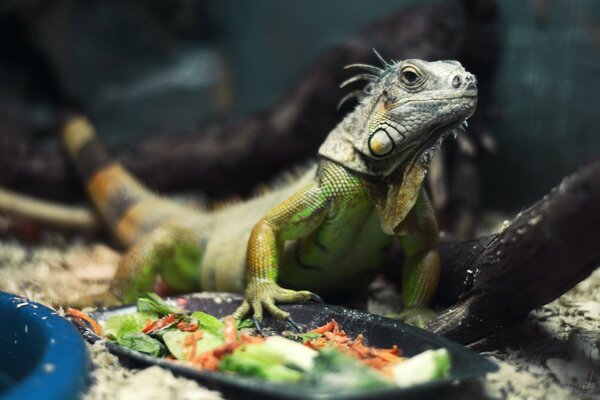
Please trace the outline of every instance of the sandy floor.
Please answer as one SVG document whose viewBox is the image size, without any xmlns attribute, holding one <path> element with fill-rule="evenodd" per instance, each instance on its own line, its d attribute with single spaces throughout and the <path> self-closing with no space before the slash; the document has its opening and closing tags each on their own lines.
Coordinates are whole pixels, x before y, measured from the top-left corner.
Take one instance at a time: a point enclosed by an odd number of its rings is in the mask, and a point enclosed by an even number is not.
<svg viewBox="0 0 600 400">
<path fill-rule="evenodd" d="M 485 398 L 502 399 L 567 398 L 578 399 L 595 398 L 600 395 L 600 384 L 597 377 L 600 346 L 600 269 L 556 301 L 533 312 L 526 321 L 498 332 L 495 336 L 475 344 L 477 348 L 500 365 L 500 370 L 473 384 L 476 392 Z M 105 245 L 67 242 L 57 236 L 44 237 L 44 245 L 28 245 L 12 240 L 0 240 L 0 290 L 17 293 L 46 304 L 52 304 L 60 299 L 75 298 L 80 294 L 101 290 L 110 278 L 119 259 L 119 254 Z M 177 398 L 184 399 L 220 399 L 219 393 L 208 391 L 193 381 L 174 377 L 169 371 L 156 367 L 135 371 L 124 368 L 101 345 L 89 346 L 94 365 L 93 384 L 85 396 L 87 400 L 140 398 L 153 399 Z M 397 294 L 375 284 L 368 308 L 374 312 L 386 312 L 397 300 Z"/>
</svg>

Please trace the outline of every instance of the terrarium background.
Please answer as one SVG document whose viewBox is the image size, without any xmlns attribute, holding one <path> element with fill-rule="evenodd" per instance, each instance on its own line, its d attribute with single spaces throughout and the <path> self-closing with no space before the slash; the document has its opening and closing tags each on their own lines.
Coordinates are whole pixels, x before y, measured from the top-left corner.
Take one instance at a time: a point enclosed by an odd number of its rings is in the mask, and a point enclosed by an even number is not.
<svg viewBox="0 0 600 400">
<path fill-rule="evenodd" d="M 0 43 L 3 55 L 0 59 L 0 115 L 44 129 L 52 115 L 46 92 L 51 89 L 40 71 L 19 68 L 23 35 L 13 18 L 15 11 L 27 13 L 31 30 L 67 88 L 80 97 L 96 122 L 103 137 L 113 145 L 124 142 L 133 145 L 138 138 L 155 133 L 178 132 L 211 121 L 241 116 L 275 102 L 324 49 L 340 43 L 374 19 L 399 8 L 422 2 L 403 0 L 383 0 L 372 2 L 342 0 L 289 2 L 271 0 L 243 1 L 89 1 L 60 0 L 54 1 L 5 2 L 0 8 Z M 600 136 L 596 130 L 600 87 L 600 2 L 592 0 L 505 0 L 498 2 L 499 18 L 500 58 L 492 93 L 492 106 L 478 110 L 489 118 L 488 126 L 497 140 L 497 153 L 482 162 L 484 206 L 513 211 L 530 203 L 582 164 L 600 154 Z M 40 134 L 40 143 L 50 141 Z"/>
</svg>

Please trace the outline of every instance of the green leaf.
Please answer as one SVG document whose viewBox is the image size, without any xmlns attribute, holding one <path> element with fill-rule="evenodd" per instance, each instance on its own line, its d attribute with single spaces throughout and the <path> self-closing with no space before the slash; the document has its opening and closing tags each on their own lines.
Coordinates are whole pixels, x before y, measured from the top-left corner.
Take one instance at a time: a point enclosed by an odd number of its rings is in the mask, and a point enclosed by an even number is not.
<svg viewBox="0 0 600 400">
<path fill-rule="evenodd" d="M 236 329 L 239 330 L 243 329 L 254 328 L 254 321 L 253 323 L 252 319 L 244 319 L 242 320 L 235 320 Z"/>
<path fill-rule="evenodd" d="M 451 364 L 451 360 L 450 355 L 445 348 L 434 350 L 428 350 L 412 357 L 393 367 L 392 374 L 394 381 L 398 386 L 405 387 L 423 383 L 443 378 L 449 375 Z"/>
<path fill-rule="evenodd" d="M 330 391 L 365 389 L 369 388 L 386 387 L 392 384 L 386 377 L 375 370 L 363 364 L 353 357 L 333 347 L 329 346 L 319 350 L 319 355 L 315 358 L 314 366 L 307 379 L 310 383 L 332 390 Z"/>
<path fill-rule="evenodd" d="M 262 344 L 257 344 L 255 348 L 259 349 L 259 356 L 263 357 L 267 356 L 280 362 L 308 372 L 314 365 L 314 360 L 318 355 L 317 351 L 302 344 L 280 336 L 271 336 L 266 338 Z"/>
<path fill-rule="evenodd" d="M 261 360 L 248 357 L 237 357 L 233 355 L 224 356 L 219 365 L 219 370 L 226 372 L 234 372 L 246 376 L 261 378 L 276 382 L 297 382 L 301 380 L 303 376 L 301 372 L 287 367 L 281 364 L 267 364 Z"/>
<path fill-rule="evenodd" d="M 222 321 L 215 317 L 209 314 L 205 313 L 201 311 L 196 311 L 190 317 L 198 321 L 198 324 L 201 330 L 202 330 L 216 336 L 224 336 L 224 325 Z"/>
<path fill-rule="evenodd" d="M 146 293 L 140 297 L 137 302 L 137 306 L 138 312 L 153 313 L 160 317 L 173 313 L 174 314 L 179 314 L 183 312 L 181 309 L 168 305 L 161 297 L 154 293 Z"/>
<path fill-rule="evenodd" d="M 160 357 L 166 353 L 166 349 L 164 345 L 157 340 L 141 332 L 130 332 L 125 334 L 117 340 L 117 343 L 130 349 L 156 357 Z"/>
<path fill-rule="evenodd" d="M 184 344 L 187 337 L 193 334 L 193 332 L 185 332 L 177 330 L 171 330 L 165 332 L 162 337 L 168 349 L 175 358 L 182 360 L 186 360 L 185 348 Z M 224 341 L 222 337 L 205 332 L 205 333 L 196 343 L 196 354 L 211 350 L 222 345 Z"/>
<path fill-rule="evenodd" d="M 262 344 L 248 344 L 237 348 L 233 353 L 224 357 L 219 364 L 219 370 L 223 371 L 234 372 L 247 376 L 256 377 L 278 382 L 296 382 L 302 380 L 304 374 L 297 369 L 283 363 L 280 353 L 272 351 Z"/>
<path fill-rule="evenodd" d="M 141 313 L 131 313 L 129 314 L 124 314 L 113 316 L 106 321 L 103 328 L 105 336 L 109 337 L 112 336 L 117 340 L 125 334 L 141 331 L 146 325 L 149 320 L 155 320 L 156 318 L 155 314 Z"/>
</svg>

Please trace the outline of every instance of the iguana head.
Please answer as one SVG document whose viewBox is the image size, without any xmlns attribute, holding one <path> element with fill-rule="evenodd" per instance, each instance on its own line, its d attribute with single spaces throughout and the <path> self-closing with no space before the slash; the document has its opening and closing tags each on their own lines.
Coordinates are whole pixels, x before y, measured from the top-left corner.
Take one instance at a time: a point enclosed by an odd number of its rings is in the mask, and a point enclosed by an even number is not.
<svg viewBox="0 0 600 400">
<path fill-rule="evenodd" d="M 464 69 L 458 61 L 439 61 L 407 60 L 387 63 L 376 52 L 383 64 L 383 68 L 365 64 L 355 64 L 348 66 L 361 68 L 367 71 L 345 81 L 341 86 L 360 80 L 370 81 L 364 89 L 346 96 L 342 102 L 353 96 L 359 97 L 359 104 L 329 135 L 319 150 L 319 155 L 358 173 L 369 176 L 371 181 L 378 182 L 375 201 L 382 218 L 382 229 L 388 233 L 399 233 L 402 228 L 402 222 L 415 203 L 432 154 L 441 144 L 444 138 L 451 134 L 456 135 L 465 130 L 467 120 L 475 111 L 477 100 L 476 78 Z"/>
<path fill-rule="evenodd" d="M 467 119 L 474 113 L 477 101 L 476 79 L 456 61 L 440 61 L 406 60 L 388 63 L 382 59 L 383 68 L 362 64 L 355 64 L 348 66 L 361 68 L 367 71 L 345 81 L 342 87 L 358 80 L 370 81 L 363 90 L 346 96 L 342 102 L 353 96 L 359 97 L 359 104 L 328 137 L 320 150 L 321 155 L 360 173 L 384 177 L 418 163 L 427 164 L 434 149 L 440 145 L 442 140 L 451 133 L 457 134 L 465 128 Z"/>
</svg>

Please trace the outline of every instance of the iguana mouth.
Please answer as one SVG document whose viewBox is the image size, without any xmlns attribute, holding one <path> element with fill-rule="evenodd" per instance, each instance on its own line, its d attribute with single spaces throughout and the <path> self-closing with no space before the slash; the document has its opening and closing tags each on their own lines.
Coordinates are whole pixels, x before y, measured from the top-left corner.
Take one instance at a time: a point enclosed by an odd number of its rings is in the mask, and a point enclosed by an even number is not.
<svg viewBox="0 0 600 400">
<path fill-rule="evenodd" d="M 467 126 L 467 123 L 465 117 L 436 125 L 431 129 L 422 143 L 416 147 L 408 165 L 408 168 L 412 168 L 416 162 L 421 159 L 435 147 L 439 141 L 439 145 L 451 132 L 454 132 L 456 138 L 459 129 L 460 130 L 464 131 Z"/>
</svg>

